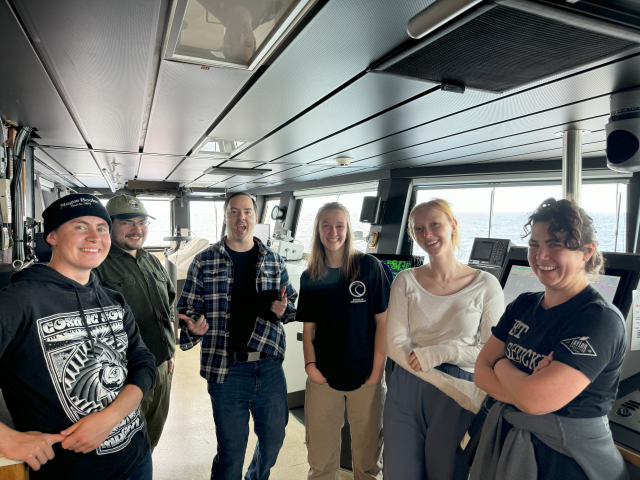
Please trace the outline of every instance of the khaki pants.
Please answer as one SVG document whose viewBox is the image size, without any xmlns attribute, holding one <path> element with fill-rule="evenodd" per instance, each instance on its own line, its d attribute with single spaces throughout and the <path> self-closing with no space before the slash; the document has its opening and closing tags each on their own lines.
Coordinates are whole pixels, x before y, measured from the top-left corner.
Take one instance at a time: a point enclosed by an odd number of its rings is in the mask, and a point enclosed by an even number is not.
<svg viewBox="0 0 640 480">
<path fill-rule="evenodd" d="M 307 378 L 305 401 L 306 440 L 308 451 L 309 479 L 338 479 L 341 442 L 341 429 L 344 423 L 345 405 L 351 432 L 354 480 L 382 479 L 382 453 L 383 438 L 382 417 L 386 392 L 386 385 L 383 379 L 379 384 L 364 384 L 357 390 L 345 392 L 332 389 L 329 385 L 315 382 Z"/>
<path fill-rule="evenodd" d="M 152 450 L 158 445 L 169 411 L 171 385 L 172 383 L 172 375 L 168 371 L 168 362 L 165 361 L 157 367 L 156 378 L 155 383 L 151 390 L 144 396 L 141 405 L 141 412 L 147 423 L 147 430 L 151 443 Z"/>
</svg>

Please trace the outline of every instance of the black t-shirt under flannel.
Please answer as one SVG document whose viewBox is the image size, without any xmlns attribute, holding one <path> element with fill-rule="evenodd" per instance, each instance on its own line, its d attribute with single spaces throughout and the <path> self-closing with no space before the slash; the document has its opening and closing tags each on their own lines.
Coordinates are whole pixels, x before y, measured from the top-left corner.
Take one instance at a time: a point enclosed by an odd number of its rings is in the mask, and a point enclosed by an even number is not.
<svg viewBox="0 0 640 480">
<path fill-rule="evenodd" d="M 553 360 L 561 362 L 584 373 L 591 382 L 581 393 L 564 407 L 554 413 L 561 416 L 576 418 L 591 418 L 606 415 L 610 411 L 616 395 L 621 365 L 623 361 L 626 346 L 625 323 L 619 310 L 603 298 L 591 285 L 566 302 L 546 310 L 540 305 L 545 293 L 524 293 L 508 306 L 497 326 L 493 328 L 493 335 L 505 343 L 505 354 L 520 371 L 531 374 L 541 359 L 553 352 Z"/>
<path fill-rule="evenodd" d="M 314 346 L 317 367 L 333 389 L 344 391 L 351 391 L 360 387 L 370 375 L 373 367 L 376 326 L 375 315 L 386 311 L 389 302 L 390 286 L 379 260 L 369 255 L 363 255 L 360 262 L 360 275 L 352 283 L 342 277 L 338 268 L 330 268 L 326 277 L 318 280 L 313 280 L 304 272 L 301 277 L 301 285 L 296 317 L 297 321 L 316 323 Z"/>
<path fill-rule="evenodd" d="M 226 246 L 226 250 L 231 258 L 233 265 L 233 283 L 231 287 L 231 302 L 228 346 L 228 350 L 239 352 L 252 352 L 256 350 L 248 346 L 250 340 L 254 330 L 258 314 L 257 305 L 258 294 L 256 287 L 257 264 L 259 253 L 258 245 L 254 244 L 253 248 L 245 252 L 237 252 Z"/>
</svg>

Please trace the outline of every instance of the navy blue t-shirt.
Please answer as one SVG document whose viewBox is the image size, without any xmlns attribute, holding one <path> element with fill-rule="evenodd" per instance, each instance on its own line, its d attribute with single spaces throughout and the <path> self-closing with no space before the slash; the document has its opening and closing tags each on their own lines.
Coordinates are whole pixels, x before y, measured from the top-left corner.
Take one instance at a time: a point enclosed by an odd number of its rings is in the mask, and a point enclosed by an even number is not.
<svg viewBox="0 0 640 480">
<path fill-rule="evenodd" d="M 533 373 L 539 361 L 553 351 L 553 360 L 561 362 L 584 373 L 591 382 L 580 394 L 565 406 L 554 413 L 561 416 L 576 418 L 592 418 L 608 414 L 615 399 L 626 345 L 625 323 L 619 310 L 600 295 L 591 285 L 566 302 L 546 310 L 540 305 L 544 297 L 544 292 L 522 294 L 508 306 L 498 324 L 491 330 L 494 336 L 505 343 L 505 354 L 517 368 L 529 374 Z"/>
<path fill-rule="evenodd" d="M 363 255 L 360 261 L 360 274 L 352 283 L 341 276 L 340 268 L 330 268 L 326 277 L 313 281 L 305 271 L 301 276 L 300 293 L 297 308 L 296 321 L 316 323 L 314 346 L 317 367 L 333 389 L 344 391 L 351 391 L 360 387 L 370 375 L 373 367 L 376 327 L 375 315 L 387 311 L 390 293 L 390 286 L 379 260 L 369 255 Z"/>
</svg>

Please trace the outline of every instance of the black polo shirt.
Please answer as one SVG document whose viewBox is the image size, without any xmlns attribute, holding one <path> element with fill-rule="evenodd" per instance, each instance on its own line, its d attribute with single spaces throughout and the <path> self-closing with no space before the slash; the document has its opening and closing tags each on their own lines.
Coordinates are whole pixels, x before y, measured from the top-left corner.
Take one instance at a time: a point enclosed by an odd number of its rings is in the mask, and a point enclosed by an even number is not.
<svg viewBox="0 0 640 480">
<path fill-rule="evenodd" d="M 112 244 L 109 254 L 103 263 L 93 271 L 104 286 L 121 293 L 132 310 L 142 338 L 147 347 L 155 357 L 157 366 L 170 359 L 175 351 L 175 336 L 172 323 L 175 319 L 174 308 L 176 293 L 173 285 L 166 271 L 158 259 L 143 249 L 138 250 L 136 258 Z"/>
</svg>

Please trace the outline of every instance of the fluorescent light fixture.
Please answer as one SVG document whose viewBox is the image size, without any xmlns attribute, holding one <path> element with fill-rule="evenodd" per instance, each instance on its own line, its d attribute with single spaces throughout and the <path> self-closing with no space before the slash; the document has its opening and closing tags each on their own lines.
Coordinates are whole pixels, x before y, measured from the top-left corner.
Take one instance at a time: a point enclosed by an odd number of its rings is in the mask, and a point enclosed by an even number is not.
<svg viewBox="0 0 640 480">
<path fill-rule="evenodd" d="M 415 39 L 419 39 L 427 35 L 448 22 L 452 20 L 474 6 L 483 0 L 437 0 L 419 13 L 410 19 L 407 26 L 407 31 L 410 36 Z"/>
<path fill-rule="evenodd" d="M 225 193 L 225 189 L 217 188 L 190 188 L 191 191 L 190 196 L 193 197 L 215 197 L 220 196 L 224 197 Z"/>
<path fill-rule="evenodd" d="M 259 169 L 239 168 L 227 167 L 221 166 L 223 167 L 211 167 L 204 171 L 203 174 L 208 175 L 223 175 L 228 174 L 228 175 L 251 176 L 259 176 L 273 171 L 270 169 Z"/>
</svg>

